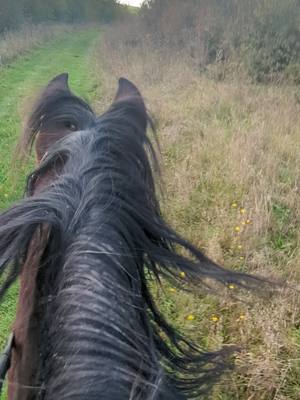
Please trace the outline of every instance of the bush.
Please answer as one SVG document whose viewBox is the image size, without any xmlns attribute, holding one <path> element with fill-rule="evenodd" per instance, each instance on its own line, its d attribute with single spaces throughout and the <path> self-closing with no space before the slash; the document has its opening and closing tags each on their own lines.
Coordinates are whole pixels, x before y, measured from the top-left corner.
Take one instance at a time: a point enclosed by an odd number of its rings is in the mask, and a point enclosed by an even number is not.
<svg viewBox="0 0 300 400">
<path fill-rule="evenodd" d="M 263 82 L 280 78 L 285 70 L 289 65 L 300 61 L 300 54 L 299 3 L 294 0 L 276 1 L 278 0 L 268 0 L 268 2 L 263 2 L 261 6 L 257 9 L 253 19 L 252 25 L 249 37 L 245 39 L 246 57 L 250 74 L 257 82 Z"/>
<path fill-rule="evenodd" d="M 285 71 L 287 67 L 300 62 L 300 2 L 296 0 L 191 0 L 180 1 L 176 0 L 149 0 L 144 3 L 141 13 L 143 27 L 145 34 L 151 36 L 157 47 L 163 46 L 170 51 L 171 49 L 203 69 L 203 67 L 216 62 L 221 63 L 228 61 L 236 63 L 237 60 L 246 67 L 250 76 L 256 81 L 260 82 L 277 81 L 286 76 Z"/>
<path fill-rule="evenodd" d="M 288 81 L 293 84 L 300 85 L 300 63 L 290 63 L 285 70 L 285 76 L 287 80 Z"/>
<path fill-rule="evenodd" d="M 42 0 L 1 0 L 0 17 L 0 34 L 8 30 L 14 30 L 18 28 L 26 22 L 36 24 L 42 22 L 87 22 L 102 21 L 106 22 L 112 19 L 123 10 L 122 6 L 118 4 L 116 0 L 51 0 L 46 1 Z"/>
</svg>

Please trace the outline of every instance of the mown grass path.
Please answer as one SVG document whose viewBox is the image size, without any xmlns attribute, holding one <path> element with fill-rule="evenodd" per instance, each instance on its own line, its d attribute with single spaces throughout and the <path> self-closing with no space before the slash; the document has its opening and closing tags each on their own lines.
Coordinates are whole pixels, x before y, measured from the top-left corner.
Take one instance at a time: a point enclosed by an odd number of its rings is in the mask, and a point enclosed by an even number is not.
<svg viewBox="0 0 300 400">
<path fill-rule="evenodd" d="M 43 46 L 20 58 L 9 66 L 0 69 L 0 210 L 7 208 L 11 203 L 21 198 L 26 174 L 28 173 L 29 167 L 24 168 L 12 172 L 13 158 L 16 143 L 19 137 L 21 129 L 21 122 L 20 111 L 28 99 L 58 73 L 69 72 L 70 78 L 70 85 L 77 94 L 91 101 L 98 91 L 90 72 L 89 58 L 93 45 L 99 34 L 96 30 L 84 30 L 65 34 L 58 39 Z M 10 330 L 14 316 L 17 293 L 17 285 L 15 285 L 5 297 L 5 301 L 0 306 L 0 352 Z"/>
</svg>

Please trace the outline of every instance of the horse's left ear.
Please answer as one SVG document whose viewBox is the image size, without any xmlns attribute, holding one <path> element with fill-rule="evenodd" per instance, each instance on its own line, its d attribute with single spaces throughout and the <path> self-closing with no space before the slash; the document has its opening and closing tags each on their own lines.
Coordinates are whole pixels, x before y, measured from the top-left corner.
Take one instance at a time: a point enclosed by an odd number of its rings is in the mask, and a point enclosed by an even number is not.
<svg viewBox="0 0 300 400">
<path fill-rule="evenodd" d="M 142 96 L 138 88 L 130 81 L 125 78 L 119 78 L 119 84 L 117 92 L 114 101 L 112 105 L 112 109 L 123 106 L 127 108 L 127 112 L 131 112 L 132 115 L 141 123 L 143 128 L 146 129 L 148 117 L 147 118 L 147 113 L 144 101 Z"/>
<path fill-rule="evenodd" d="M 19 145 L 19 149 L 26 154 L 32 147 L 35 142 L 37 160 L 39 164 L 52 145 L 67 135 L 75 131 L 86 129 L 94 121 L 95 115 L 89 105 L 82 99 L 73 94 L 70 89 L 68 83 L 68 73 L 62 73 L 52 79 L 42 91 L 33 107 L 31 114 L 24 128 L 24 133 Z"/>
<path fill-rule="evenodd" d="M 43 95 L 50 95 L 57 91 L 70 91 L 68 83 L 68 73 L 62 73 L 51 80 L 48 84 L 44 90 Z"/>
</svg>

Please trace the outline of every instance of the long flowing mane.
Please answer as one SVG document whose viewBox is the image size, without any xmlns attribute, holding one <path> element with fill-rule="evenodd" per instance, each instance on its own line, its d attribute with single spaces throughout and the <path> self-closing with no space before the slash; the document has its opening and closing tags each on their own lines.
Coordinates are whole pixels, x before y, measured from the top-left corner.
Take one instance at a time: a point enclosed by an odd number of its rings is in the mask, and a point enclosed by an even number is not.
<svg viewBox="0 0 300 400">
<path fill-rule="evenodd" d="M 206 392 L 228 366 L 225 360 L 230 350 L 208 352 L 191 343 L 169 324 L 158 309 L 150 289 L 149 281 L 165 279 L 180 287 L 179 271 L 183 271 L 192 285 L 205 284 L 212 279 L 224 285 L 231 283 L 248 288 L 257 286 L 260 281 L 248 275 L 225 270 L 210 260 L 200 251 L 174 231 L 164 220 L 158 202 L 153 171 L 159 169 L 153 146 L 146 133 L 146 127 L 150 120 L 142 98 L 135 86 L 125 79 L 120 80 L 119 91 L 113 104 L 104 115 L 97 117 L 85 102 L 72 94 L 66 85 L 66 75 L 62 75 L 52 82 L 36 106 L 27 126 L 24 144 L 29 146 L 36 140 L 39 166 L 28 178 L 25 198 L 0 215 L 0 298 L 21 273 L 30 267 L 34 256 L 38 265 L 33 293 L 33 303 L 28 332 L 34 332 L 35 357 L 31 362 L 29 377 L 20 379 L 19 385 L 29 384 L 41 388 L 28 398 L 35 399 L 179 399 L 196 397 Z"/>
</svg>

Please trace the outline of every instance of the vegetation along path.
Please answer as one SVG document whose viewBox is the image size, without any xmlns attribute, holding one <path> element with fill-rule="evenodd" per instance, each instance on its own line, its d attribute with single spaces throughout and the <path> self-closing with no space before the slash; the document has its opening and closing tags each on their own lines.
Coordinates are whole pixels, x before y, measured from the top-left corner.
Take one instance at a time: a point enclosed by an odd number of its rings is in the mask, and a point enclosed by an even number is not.
<svg viewBox="0 0 300 400">
<path fill-rule="evenodd" d="M 99 35 L 98 31 L 90 30 L 78 31 L 65 34 L 57 39 L 44 45 L 21 57 L 11 64 L 0 69 L 0 210 L 7 208 L 10 204 L 21 197 L 25 179 L 25 175 L 29 170 L 28 166 L 15 171 L 12 167 L 15 150 L 15 146 L 21 131 L 21 111 L 24 105 L 27 109 L 26 101 L 53 77 L 61 72 L 70 72 L 70 84 L 76 93 L 91 101 L 97 92 L 97 87 L 90 71 L 89 57 L 93 46 Z M 6 296 L 5 300 L 0 306 L 0 349 L 2 348 L 11 327 L 15 312 L 15 306 L 18 288 L 16 284 Z"/>
</svg>

